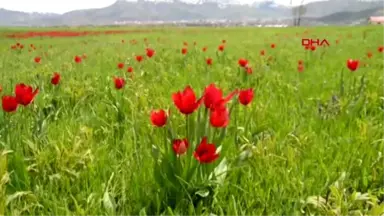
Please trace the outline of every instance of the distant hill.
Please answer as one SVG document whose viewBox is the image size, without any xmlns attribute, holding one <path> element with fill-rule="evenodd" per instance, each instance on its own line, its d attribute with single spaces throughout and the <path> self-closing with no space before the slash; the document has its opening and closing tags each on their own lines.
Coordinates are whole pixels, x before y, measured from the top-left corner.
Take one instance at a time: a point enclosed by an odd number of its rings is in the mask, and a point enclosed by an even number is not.
<svg viewBox="0 0 384 216">
<path fill-rule="evenodd" d="M 181 1 L 167 2 L 147 2 L 142 0 L 137 2 L 128 2 L 123 0 L 119 0 L 107 7 L 99 9 L 76 10 L 61 15 L 57 14 L 52 14 L 30 13 L 0 9 L 0 26 L 46 26 L 75 25 L 110 25 L 116 22 L 129 21 L 156 21 L 160 20 L 165 21 L 196 20 L 223 19 L 237 21 L 256 19 L 268 20 L 269 19 L 288 19 L 292 17 L 292 9 L 289 7 L 278 5 L 273 1 L 267 1 L 263 3 L 256 3 L 249 5 L 243 5 L 227 3 L 227 4 L 211 2 L 207 2 L 200 4 L 185 3 Z M 307 10 L 306 17 L 312 17 L 307 19 L 328 24 L 344 22 L 345 20 L 349 21 L 366 16 L 367 17 L 378 10 L 383 8 L 383 1 L 378 1 L 364 2 L 356 0 L 329 0 L 325 1 L 313 2 L 306 5 Z"/>
<path fill-rule="evenodd" d="M 382 11 L 382 8 L 372 8 L 374 9 L 369 9 L 361 11 L 355 12 L 340 12 L 319 18 L 318 20 L 325 23 L 334 24 L 349 24 L 354 22 L 358 20 L 366 19 L 367 20 L 369 16 L 378 15 L 383 15 L 379 13 Z"/>
</svg>

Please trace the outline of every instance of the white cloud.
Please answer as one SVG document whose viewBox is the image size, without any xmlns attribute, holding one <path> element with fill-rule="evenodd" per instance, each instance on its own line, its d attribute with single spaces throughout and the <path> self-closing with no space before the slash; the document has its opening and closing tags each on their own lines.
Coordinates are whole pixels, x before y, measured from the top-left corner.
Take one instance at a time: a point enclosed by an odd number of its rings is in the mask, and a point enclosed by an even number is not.
<svg viewBox="0 0 384 216">
<path fill-rule="evenodd" d="M 42 12 L 46 13 L 50 12 L 55 13 L 64 13 L 73 10 L 93 8 L 100 8 L 108 6 L 114 3 L 117 0 L 1 0 L 0 7 L 1 8 L 12 10 L 30 12 Z M 264 0 L 237 0 L 236 2 L 247 4 L 252 3 L 256 1 L 266 1 Z M 279 0 L 275 0 L 276 3 L 286 5 L 290 5 L 291 0 Z M 295 5 L 300 4 L 301 0 L 292 0 L 292 3 Z M 320 0 L 305 0 L 305 2 L 318 1 Z M 184 0 L 191 2 L 195 2 L 198 0 Z"/>
</svg>

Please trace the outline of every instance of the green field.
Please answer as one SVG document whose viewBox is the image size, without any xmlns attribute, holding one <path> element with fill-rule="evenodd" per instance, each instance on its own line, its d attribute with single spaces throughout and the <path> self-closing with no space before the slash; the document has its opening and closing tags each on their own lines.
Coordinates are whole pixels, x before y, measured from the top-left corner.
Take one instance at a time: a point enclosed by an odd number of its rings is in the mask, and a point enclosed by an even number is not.
<svg viewBox="0 0 384 216">
<path fill-rule="evenodd" d="M 40 90 L 28 106 L 19 105 L 16 112 L 6 112 L 0 109 L 0 215 L 244 215 L 384 215 L 383 104 L 383 53 L 377 50 L 383 43 L 383 29 L 379 26 L 365 27 L 277 28 L 156 28 L 150 32 L 79 37 L 35 38 L 20 39 L 0 38 L 0 96 L 14 95 L 16 85 L 22 82 Z M 190 85 L 199 99 L 210 82 L 223 90 L 224 97 L 236 89 L 254 88 L 254 98 L 248 106 L 240 105 L 237 94 L 226 105 L 230 111 L 230 120 L 226 129 L 209 127 L 208 113 L 203 102 L 197 110 L 186 118 L 175 106 L 171 95 Z M 192 154 L 204 135 L 221 150 L 217 159 L 211 163 L 201 165 Z M 170 110 L 166 128 L 153 127 L 150 120 L 151 111 L 158 109 Z M 330 47 L 318 47 L 315 51 L 305 50 L 301 44 L 301 38 L 325 39 L 330 43 Z M 189 139 L 188 152 L 178 158 L 172 150 L 172 139 Z M 248 74 L 237 63 L 240 58 L 246 58 L 254 73 Z M 359 68 L 351 73 L 347 66 L 347 59 L 359 59 Z M 121 89 L 115 89 L 113 77 L 124 77 L 127 84 Z M 62 78 L 57 86 L 50 84 L 53 72 L 59 72 Z M 152 58 L 146 58 L 146 37 L 147 46 L 157 51 Z M 224 52 L 217 52 L 222 40 L 226 40 Z M 146 59 L 138 64 L 134 55 L 144 55 Z M 81 63 L 75 63 L 74 56 L 86 56 Z M 24 45 L 23 49 L 10 49 L 17 42 Z M 298 71 L 298 60 L 303 60 L 303 72 Z M 207 66 L 205 58 L 212 58 L 213 66 Z M 15 29 L 1 29 L 0 34 L 15 31 Z M 181 54 L 182 47 L 188 47 L 187 55 Z M 117 69 L 120 62 L 124 63 L 124 69 Z M 34 58 L 40 56 L 41 62 L 35 63 Z M 29 52 L 31 43 L 37 48 Z M 127 73 L 128 65 L 135 70 Z M 17 29 L 24 32 L 32 29 Z M 262 49 L 266 55 L 259 55 Z M 368 59 L 367 52 L 373 53 Z"/>
</svg>

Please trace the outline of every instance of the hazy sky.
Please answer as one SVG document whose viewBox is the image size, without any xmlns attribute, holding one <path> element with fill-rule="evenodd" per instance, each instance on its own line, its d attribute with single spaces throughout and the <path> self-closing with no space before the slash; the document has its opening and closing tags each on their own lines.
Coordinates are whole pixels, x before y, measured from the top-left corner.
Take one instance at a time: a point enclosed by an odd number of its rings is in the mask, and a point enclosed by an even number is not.
<svg viewBox="0 0 384 216">
<path fill-rule="evenodd" d="M 72 10 L 92 8 L 99 8 L 108 6 L 114 3 L 117 0 L 0 0 L 0 8 L 5 8 L 5 9 L 21 11 L 30 12 L 43 12 L 64 13 Z M 291 0 L 275 0 L 278 4 L 289 5 Z M 244 4 L 251 3 L 255 1 L 264 1 L 262 0 L 238 0 L 236 1 Z M 302 1 L 300 0 L 292 0 L 292 3 L 296 5 Z M 318 0 L 305 0 L 306 3 L 313 1 L 320 1 Z M 196 0 L 184 0 L 191 2 L 196 2 Z"/>
</svg>

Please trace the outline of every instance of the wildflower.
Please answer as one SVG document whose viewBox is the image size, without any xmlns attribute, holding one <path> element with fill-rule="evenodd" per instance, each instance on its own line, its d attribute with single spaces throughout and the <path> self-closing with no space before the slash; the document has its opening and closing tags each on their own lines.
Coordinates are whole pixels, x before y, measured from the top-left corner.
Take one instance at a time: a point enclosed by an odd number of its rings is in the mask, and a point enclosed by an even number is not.
<svg viewBox="0 0 384 216">
<path fill-rule="evenodd" d="M 5 112 L 12 112 L 16 111 L 18 106 L 18 101 L 17 103 L 16 97 L 10 96 L 3 96 L 2 99 L 2 107 Z"/>
<path fill-rule="evenodd" d="M 53 77 L 51 79 L 51 84 L 56 85 L 58 85 L 60 81 L 61 77 L 62 76 L 58 73 L 56 71 L 53 75 Z"/>
<path fill-rule="evenodd" d="M 359 61 L 358 60 L 354 60 L 350 59 L 347 61 L 347 67 L 352 71 L 358 70 L 357 69 L 359 65 Z"/>
<path fill-rule="evenodd" d="M 19 83 L 21 84 L 17 84 L 15 90 L 15 94 L 17 102 L 22 105 L 25 106 L 29 105 L 31 103 L 38 92 L 39 91 L 37 87 L 33 92 L 33 90 L 31 86 L 24 85 L 26 84 L 23 83 Z"/>
<path fill-rule="evenodd" d="M 154 110 L 151 112 L 150 119 L 153 125 L 158 127 L 162 127 L 166 124 L 167 120 L 167 115 L 165 111 L 161 109 L 161 110 L 156 111 Z"/>
<path fill-rule="evenodd" d="M 207 137 L 203 137 L 202 141 L 201 142 L 197 148 L 194 153 L 194 157 L 201 163 L 210 163 L 216 160 L 219 156 L 220 155 L 216 153 L 216 147 L 214 144 L 208 143 L 207 142 Z"/>
<path fill-rule="evenodd" d="M 243 90 L 242 89 L 239 93 L 239 95 L 238 99 L 241 104 L 245 106 L 249 104 L 252 100 L 254 95 L 254 93 L 252 88 Z"/>
<path fill-rule="evenodd" d="M 114 81 L 115 87 L 116 89 L 120 89 L 124 87 L 125 83 L 125 80 L 122 78 L 116 78 L 115 76 Z"/>
<path fill-rule="evenodd" d="M 246 67 L 248 64 L 248 60 L 244 59 L 245 58 L 241 58 L 238 60 L 238 64 L 242 67 Z"/>
<path fill-rule="evenodd" d="M 181 155 L 186 153 L 189 146 L 189 144 L 187 138 L 183 138 L 185 139 L 177 139 L 173 140 L 172 146 L 173 150 L 177 155 Z"/>
<path fill-rule="evenodd" d="M 197 100 L 195 94 L 193 90 L 190 86 L 188 86 L 183 90 L 185 91 L 181 92 L 179 91 L 173 94 L 172 93 L 172 98 L 175 105 L 179 110 L 182 113 L 186 115 L 188 115 L 194 112 L 200 105 L 202 101 L 203 97 Z"/>
</svg>

